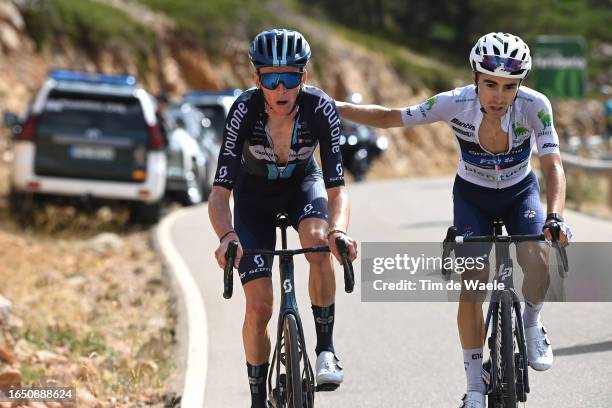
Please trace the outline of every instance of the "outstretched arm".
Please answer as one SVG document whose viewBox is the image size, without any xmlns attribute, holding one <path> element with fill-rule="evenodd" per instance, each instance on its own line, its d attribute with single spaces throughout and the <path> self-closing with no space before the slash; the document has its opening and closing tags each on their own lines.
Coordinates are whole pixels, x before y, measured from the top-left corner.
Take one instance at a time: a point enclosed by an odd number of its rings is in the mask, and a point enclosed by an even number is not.
<svg viewBox="0 0 612 408">
<path fill-rule="evenodd" d="M 383 128 L 398 127 L 404 126 L 401 113 L 401 109 L 397 108 L 389 108 L 377 105 L 358 105 L 346 102 L 336 101 L 336 105 L 342 118 L 367 125 L 373 127 Z"/>
</svg>

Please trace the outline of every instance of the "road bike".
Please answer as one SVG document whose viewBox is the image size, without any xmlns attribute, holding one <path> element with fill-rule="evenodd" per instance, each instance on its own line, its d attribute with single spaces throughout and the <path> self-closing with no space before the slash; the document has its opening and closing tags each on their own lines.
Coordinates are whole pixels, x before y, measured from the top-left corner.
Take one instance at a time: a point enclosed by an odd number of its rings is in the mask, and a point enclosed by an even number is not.
<svg viewBox="0 0 612 408">
<path fill-rule="evenodd" d="M 545 234 L 515 235 L 503 235 L 502 231 L 503 223 L 502 219 L 494 219 L 493 224 L 494 235 L 486 236 L 458 236 L 456 227 L 449 227 L 446 237 L 443 242 L 443 261 L 456 246 L 468 243 L 493 243 L 495 247 L 495 279 L 497 283 L 492 291 L 485 324 L 485 340 L 489 348 L 490 358 L 484 365 L 483 373 L 487 384 L 488 408 L 504 407 L 517 407 L 519 402 L 525 402 L 530 391 L 528 373 L 528 361 L 524 328 L 519 297 L 513 284 L 513 261 L 510 255 L 510 244 L 531 241 L 545 241 Z M 567 277 L 568 269 L 567 255 L 564 248 L 557 246 L 563 268 L 558 270 L 562 278 Z M 443 267 L 442 272 L 445 279 L 450 279 L 451 269 Z M 551 229 L 554 244 L 558 239 L 558 229 Z M 491 327 L 490 337 L 486 338 Z"/>
<path fill-rule="evenodd" d="M 299 254 L 323 252 L 330 252 L 329 246 L 316 247 L 293 250 L 287 249 L 287 229 L 289 225 L 288 216 L 283 213 L 279 213 L 276 218 L 276 226 L 281 229 L 282 245 L 282 250 L 268 250 L 252 249 L 243 251 L 243 256 L 258 255 L 266 255 L 279 256 L 281 299 L 278 317 L 276 342 L 271 365 L 271 369 L 268 378 L 268 393 L 271 397 L 270 403 L 276 408 L 310 408 L 314 406 L 314 391 L 331 391 L 337 388 L 338 384 L 327 384 L 316 387 L 313 370 L 306 349 L 306 343 L 295 294 L 294 269 L 293 257 Z M 226 255 L 226 266 L 224 272 L 224 298 L 231 298 L 233 290 L 233 266 L 238 245 L 236 241 L 230 241 Z M 348 254 L 346 243 L 343 238 L 337 237 L 336 243 L 343 260 L 345 292 L 352 293 L 354 286 L 354 272 Z"/>
</svg>

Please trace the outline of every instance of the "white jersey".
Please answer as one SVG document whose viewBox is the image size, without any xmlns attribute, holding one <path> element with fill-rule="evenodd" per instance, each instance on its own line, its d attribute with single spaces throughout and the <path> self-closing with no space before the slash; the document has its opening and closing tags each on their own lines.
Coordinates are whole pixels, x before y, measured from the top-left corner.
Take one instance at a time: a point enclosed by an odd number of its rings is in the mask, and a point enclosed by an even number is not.
<svg viewBox="0 0 612 408">
<path fill-rule="evenodd" d="M 538 153 L 540 157 L 544 155 L 559 153 L 559 144 L 558 137 L 553 125 L 551 104 L 546 96 L 525 86 L 519 86 L 517 98 L 500 121 L 503 131 L 508 133 L 509 147 L 507 151 L 499 154 L 494 154 L 486 150 L 479 142 L 478 133 L 483 117 L 480 103 L 474 84 L 433 96 L 420 105 L 411 106 L 402 109 L 402 119 L 405 126 L 438 122 L 443 121 L 450 125 L 459 143 L 459 152 L 458 175 L 465 180 L 478 185 L 490 188 L 505 188 L 516 184 L 531 172 L 530 159 L 533 145 L 537 144 Z"/>
</svg>

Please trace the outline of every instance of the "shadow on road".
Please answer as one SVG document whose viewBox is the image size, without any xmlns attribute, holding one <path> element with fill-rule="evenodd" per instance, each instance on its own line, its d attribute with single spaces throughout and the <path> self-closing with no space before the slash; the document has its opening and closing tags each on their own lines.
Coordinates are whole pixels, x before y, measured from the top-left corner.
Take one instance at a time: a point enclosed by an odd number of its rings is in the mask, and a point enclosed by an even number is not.
<svg viewBox="0 0 612 408">
<path fill-rule="evenodd" d="M 612 340 L 595 343 L 568 347 L 553 350 L 555 356 L 565 356 L 590 353 L 612 351 Z"/>
</svg>

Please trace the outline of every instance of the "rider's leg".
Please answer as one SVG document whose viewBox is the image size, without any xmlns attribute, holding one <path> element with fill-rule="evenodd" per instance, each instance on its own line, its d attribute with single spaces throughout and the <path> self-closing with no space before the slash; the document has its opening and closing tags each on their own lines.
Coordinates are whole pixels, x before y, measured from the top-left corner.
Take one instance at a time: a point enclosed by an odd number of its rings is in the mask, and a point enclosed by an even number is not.
<svg viewBox="0 0 612 408">
<path fill-rule="evenodd" d="M 249 380 L 251 396 L 251 408 L 257 408 L 266 407 L 267 396 L 266 387 L 266 380 L 269 366 L 270 344 L 270 337 L 267 327 L 272 314 L 273 303 L 272 286 L 271 278 L 265 277 L 250 281 L 243 286 L 246 298 L 246 307 L 242 333 L 247 365 L 247 372 Z"/>
<path fill-rule="evenodd" d="M 524 279 L 522 287 L 522 291 L 525 298 L 525 308 L 523 312 L 523 319 L 525 327 L 530 327 L 536 325 L 540 319 L 540 314 L 550 281 L 547 262 L 549 253 L 549 249 L 546 244 L 535 242 L 524 242 L 517 245 L 517 254 L 518 262 L 524 272 Z"/>
<path fill-rule="evenodd" d="M 267 407 L 266 381 L 270 351 L 270 337 L 267 327 L 272 314 L 273 304 L 273 294 L 271 278 L 273 258 L 269 256 L 256 255 L 242 257 L 238 270 L 245 295 L 246 303 L 245 314 L 242 332 L 248 374 L 252 408 L 262 408 Z M 243 249 L 275 249 L 275 221 L 276 209 L 272 207 L 270 201 L 258 196 L 253 192 L 242 191 L 238 187 L 234 191 L 234 227 L 240 240 Z"/>
<path fill-rule="evenodd" d="M 533 326 L 539 322 L 539 317 L 550 281 L 547 264 L 549 252 L 549 248 L 546 244 L 535 242 L 525 242 L 517 244 L 517 260 L 524 273 L 522 292 L 526 301 L 526 306 L 523 314 L 525 327 Z M 513 204 L 504 215 L 504 222 L 509 235 L 541 234 L 545 219 L 545 214 L 540 199 L 540 192 L 536 176 L 532 173 L 519 183 L 515 195 L 512 199 Z"/>
<path fill-rule="evenodd" d="M 550 278 L 547 265 L 549 249 L 545 244 L 534 242 L 528 242 L 517 245 L 517 259 L 524 273 L 524 279 L 522 291 L 526 301 L 523 316 L 529 363 L 536 370 L 547 370 L 553 365 L 553 351 L 545 329 L 540 320 L 540 314 L 543 307 L 545 296 L 550 283 Z M 512 200 L 514 204 L 504 216 L 504 221 L 509 234 L 513 235 L 532 234 L 541 234 L 545 219 L 545 214 L 539 198 L 540 192 L 536 176 L 532 173 L 519 183 L 516 197 Z"/>
<path fill-rule="evenodd" d="M 486 391 L 486 387 L 482 377 L 483 347 L 485 332 L 485 327 L 482 309 L 482 299 L 486 296 L 486 292 L 468 290 L 463 286 L 458 309 L 457 320 L 458 328 L 463 354 L 464 367 L 466 374 L 466 388 L 467 392 L 478 392 L 484 394 Z M 463 273 L 462 280 L 464 283 L 468 281 L 487 282 L 489 272 L 487 267 Z"/>
<path fill-rule="evenodd" d="M 309 294 L 311 300 L 317 334 L 317 345 L 316 350 L 317 354 L 325 350 L 334 352 L 332 337 L 334 318 L 335 276 L 331 255 L 327 253 L 311 253 L 306 255 L 310 270 L 309 279 Z M 327 227 L 327 222 L 318 218 L 307 218 L 300 223 L 298 230 L 302 247 L 323 246 L 327 245 L 326 233 Z"/>
<path fill-rule="evenodd" d="M 482 305 L 487 292 L 472 290 L 467 290 L 466 282 L 487 283 L 489 274 L 488 255 L 491 248 L 491 244 L 464 244 L 456 248 L 455 253 L 456 258 L 475 258 L 482 257 L 481 261 L 475 264 L 484 263 L 484 267 L 467 270 L 462 274 L 462 288 L 457 317 L 458 330 L 464 357 L 464 367 L 466 374 L 466 388 L 468 393 L 486 393 L 486 387 L 482 377 L 482 359 L 485 330 Z M 453 202 L 454 224 L 457 229 L 458 234 L 466 236 L 473 235 L 487 235 L 492 233 L 492 223 L 491 216 L 481 206 L 492 205 L 494 200 L 489 197 L 480 197 L 493 192 L 486 189 L 469 183 L 457 176 L 453 190 Z"/>
<path fill-rule="evenodd" d="M 316 351 L 317 355 L 316 368 L 316 379 L 319 386 L 330 386 L 332 390 L 343 381 L 343 371 L 338 358 L 335 354 L 333 342 L 333 331 L 335 320 L 335 274 L 331 254 L 327 253 L 306 254 L 310 266 L 309 283 L 309 292 L 311 300 L 317 338 Z M 291 210 L 290 215 L 293 225 L 297 227 L 302 247 L 321 246 L 329 245 L 326 235 L 328 227 L 327 196 L 323 180 L 318 170 L 305 177 L 290 206 Z"/>
<path fill-rule="evenodd" d="M 326 234 L 328 227 L 327 194 L 320 170 L 315 169 L 312 173 L 306 176 L 296 190 L 293 199 L 289 204 L 289 215 L 293 226 L 297 229 L 302 247 L 321 246 L 328 245 Z M 331 255 L 327 253 L 312 253 L 306 255 L 310 270 L 309 279 L 309 293 L 313 309 L 317 339 L 317 354 L 325 350 L 333 352 L 334 348 L 332 339 L 334 322 L 335 276 Z"/>
<path fill-rule="evenodd" d="M 243 286 L 246 299 L 245 317 L 242 331 L 243 335 L 243 340 L 246 358 L 249 363 L 253 365 L 260 365 L 267 362 L 270 354 L 270 338 L 268 330 L 268 324 L 271 318 L 273 309 L 273 295 L 271 278 L 261 278 L 250 281 Z"/>
</svg>

